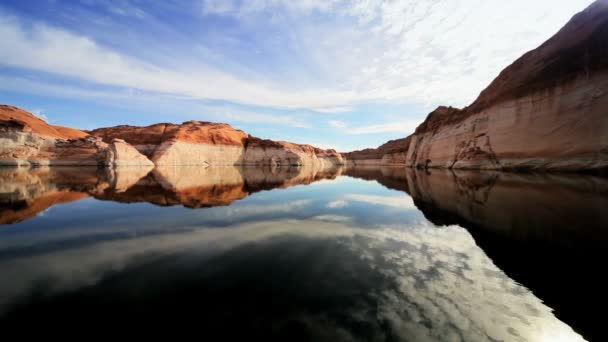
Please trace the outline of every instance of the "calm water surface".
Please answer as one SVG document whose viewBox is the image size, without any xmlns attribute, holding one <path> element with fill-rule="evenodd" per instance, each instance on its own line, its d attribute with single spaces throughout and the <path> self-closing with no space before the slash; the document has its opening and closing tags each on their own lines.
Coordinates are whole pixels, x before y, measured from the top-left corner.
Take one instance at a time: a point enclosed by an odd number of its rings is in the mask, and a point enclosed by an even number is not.
<svg viewBox="0 0 608 342">
<path fill-rule="evenodd" d="M 106 332 L 124 328 L 152 333 L 169 330 L 197 332 L 202 339 L 215 337 L 275 340 L 378 341 L 558 341 L 605 340 L 602 315 L 594 313 L 606 307 L 604 273 L 608 241 L 608 179 L 593 176 L 516 174 L 485 172 L 417 171 L 398 168 L 356 168 L 319 171 L 305 168 L 273 169 L 222 167 L 208 169 L 185 167 L 149 170 L 39 169 L 28 171 L 0 168 L 0 328 L 25 334 L 36 329 L 61 332 L 77 327 Z"/>
</svg>

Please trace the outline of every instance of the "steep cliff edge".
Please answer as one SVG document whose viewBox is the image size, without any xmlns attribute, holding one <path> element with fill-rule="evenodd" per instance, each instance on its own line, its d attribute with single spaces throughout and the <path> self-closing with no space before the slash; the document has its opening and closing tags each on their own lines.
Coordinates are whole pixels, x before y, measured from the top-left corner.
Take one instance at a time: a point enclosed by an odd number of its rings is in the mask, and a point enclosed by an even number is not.
<svg viewBox="0 0 608 342">
<path fill-rule="evenodd" d="M 355 163 L 375 153 L 374 162 L 378 164 L 400 164 L 412 167 L 466 168 L 475 169 L 534 169 L 557 170 L 587 170 L 608 168 L 608 0 L 599 0 L 574 17 L 555 35 L 539 47 L 527 53 L 501 72 L 497 78 L 487 87 L 471 105 L 463 109 L 442 106 L 433 111 L 408 139 L 408 144 L 404 144 L 390 154 L 401 153 L 405 158 L 392 158 L 382 151 L 384 145 L 377 149 L 352 152 L 345 154 L 346 159 Z"/>
</svg>

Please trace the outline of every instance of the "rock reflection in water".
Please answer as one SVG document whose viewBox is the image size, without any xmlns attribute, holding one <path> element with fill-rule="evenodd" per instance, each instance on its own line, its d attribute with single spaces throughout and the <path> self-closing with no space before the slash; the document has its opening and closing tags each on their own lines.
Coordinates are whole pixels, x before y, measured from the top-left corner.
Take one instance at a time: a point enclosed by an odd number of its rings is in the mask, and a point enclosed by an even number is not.
<svg viewBox="0 0 608 342">
<path fill-rule="evenodd" d="M 400 168 L 357 168 L 324 170 L 300 168 L 265 169 L 253 168 L 184 168 L 103 170 L 73 169 L 0 170 L 1 223 L 23 222 L 0 229 L 0 313 L 0 325 L 14 327 L 24 324 L 59 324 L 66 321 L 84 325 L 110 318 L 114 324 L 141 322 L 162 326 L 191 324 L 212 334 L 289 339 L 296 337 L 313 340 L 518 341 L 582 340 L 568 325 L 572 325 L 587 337 L 602 338 L 599 319 L 585 307 L 590 303 L 605 304 L 598 270 L 605 257 L 607 181 L 599 177 L 531 175 L 440 171 L 424 172 Z M 49 207 L 88 197 L 84 211 L 65 228 L 62 221 L 52 221 L 62 213 L 43 215 Z M 121 203 L 145 202 L 168 207 L 132 206 L 127 211 Z M 42 228 L 34 229 L 27 219 L 35 215 Z M 247 196 L 275 188 L 290 188 L 257 196 Z M 315 184 L 320 186 L 291 188 L 295 184 Z M 95 220 L 88 219 L 97 210 L 102 210 Z M 378 182 L 390 190 L 360 179 Z"/>
<path fill-rule="evenodd" d="M 348 176 L 377 181 L 389 188 L 407 192 L 428 220 L 437 225 L 459 225 L 468 229 L 477 243 L 496 264 L 509 275 L 529 288 L 555 310 L 557 315 L 594 340 L 607 340 L 606 332 L 602 329 L 603 315 L 594 315 L 594 308 L 605 308 L 608 304 L 608 296 L 605 291 L 603 277 L 604 262 L 608 257 L 608 179 L 599 176 L 564 174 L 529 174 L 438 170 L 426 171 L 398 168 L 358 168 L 345 171 Z"/>
<path fill-rule="evenodd" d="M 322 169 L 303 167 L 281 168 L 230 167 L 165 167 L 152 169 L 147 167 L 127 167 L 114 169 L 78 168 L 50 168 L 32 169 L 0 168 L 0 224 L 11 224 L 30 218 L 54 205 L 74 201 L 90 196 L 103 200 L 109 200 L 127 203 L 140 202 L 147 202 L 162 206 L 181 205 L 194 208 L 228 205 L 236 200 L 242 199 L 253 193 L 274 188 L 284 188 L 300 184 L 307 184 L 324 179 L 333 179 L 341 174 L 341 168 Z"/>
</svg>

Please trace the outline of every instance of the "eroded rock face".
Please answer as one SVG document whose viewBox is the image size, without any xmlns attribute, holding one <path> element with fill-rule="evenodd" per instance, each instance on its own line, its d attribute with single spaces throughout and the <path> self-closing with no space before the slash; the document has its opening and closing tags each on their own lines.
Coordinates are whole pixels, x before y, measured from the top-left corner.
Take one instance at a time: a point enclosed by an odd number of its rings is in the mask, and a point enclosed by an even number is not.
<svg viewBox="0 0 608 342">
<path fill-rule="evenodd" d="M 143 155 L 136 149 L 121 139 L 113 139 L 111 143 L 108 146 L 105 158 L 105 165 L 110 166 L 142 166 L 151 167 L 155 164 Z"/>
<path fill-rule="evenodd" d="M 608 167 L 608 75 L 608 71 L 588 77 L 580 77 L 565 84 L 490 106 L 456 123 L 440 126 L 431 130 L 424 128 L 414 134 L 407 150 L 406 165 L 416 167 L 466 168 L 477 169 L 547 169 L 566 170 L 599 169 Z"/>
<path fill-rule="evenodd" d="M 322 150 L 309 145 L 303 145 L 286 142 L 259 139 L 225 124 L 196 121 L 188 121 L 180 125 L 172 124 L 158 124 L 146 127 L 120 126 L 98 129 L 91 131 L 91 135 L 98 137 L 107 142 L 117 138 L 123 139 L 152 160 L 155 165 L 162 166 L 191 166 L 195 165 L 212 166 L 226 165 L 293 166 L 309 165 L 326 167 L 330 167 L 343 164 L 344 160 L 340 154 L 332 150 Z"/>
<path fill-rule="evenodd" d="M 384 151 L 385 145 L 379 148 L 353 152 L 345 155 L 356 164 L 399 164 L 420 168 L 504 169 L 591 170 L 608 168 L 608 39 L 608 1 L 602 0 L 596 2 L 577 15 L 553 37 L 536 49 L 527 53 L 501 72 L 499 76 L 483 91 L 474 103 L 463 109 L 442 106 L 433 111 L 408 139 L 394 151 Z"/>
<path fill-rule="evenodd" d="M 390 165 L 406 165 L 406 153 L 410 143 L 411 137 L 407 137 L 402 139 L 391 140 L 375 149 L 366 149 L 343 154 L 349 166 L 357 166 Z"/>
<path fill-rule="evenodd" d="M 281 166 L 298 166 L 307 165 L 317 168 L 328 168 L 345 163 L 343 157 L 334 150 L 324 150 L 308 145 L 303 145 L 286 142 L 259 139 L 225 124 L 196 121 L 189 121 L 179 124 L 161 123 L 145 127 L 123 126 L 96 129 L 90 132 L 85 132 L 63 127 L 49 125 L 31 114 L 17 108 L 0 105 L 0 165 L 21 166 L 77 165 L 118 167 L 123 166 L 232 166 L 236 165 Z"/>
<path fill-rule="evenodd" d="M 85 132 L 70 128 L 50 125 L 30 113 L 11 106 L 0 105 L 0 166 L 90 166 L 153 165 L 147 158 L 123 141 L 113 141 L 108 144 L 98 137 L 92 136 Z"/>
</svg>

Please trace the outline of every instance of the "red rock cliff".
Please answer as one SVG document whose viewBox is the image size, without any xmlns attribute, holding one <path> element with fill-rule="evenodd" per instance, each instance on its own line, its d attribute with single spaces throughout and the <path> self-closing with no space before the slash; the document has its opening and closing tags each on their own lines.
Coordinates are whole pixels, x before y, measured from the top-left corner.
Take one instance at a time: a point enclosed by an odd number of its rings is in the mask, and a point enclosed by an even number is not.
<svg viewBox="0 0 608 342">
<path fill-rule="evenodd" d="M 574 17 L 555 35 L 535 50 L 528 52 L 505 69 L 498 76 L 479 96 L 471 105 L 463 109 L 442 106 L 434 110 L 398 150 L 406 158 L 390 159 L 382 149 L 366 150 L 345 154 L 346 158 L 356 163 L 373 155 L 376 164 L 399 164 L 415 167 L 466 168 L 481 169 L 526 169 L 571 170 L 603 169 L 608 167 L 608 0 L 599 0 Z"/>
</svg>

